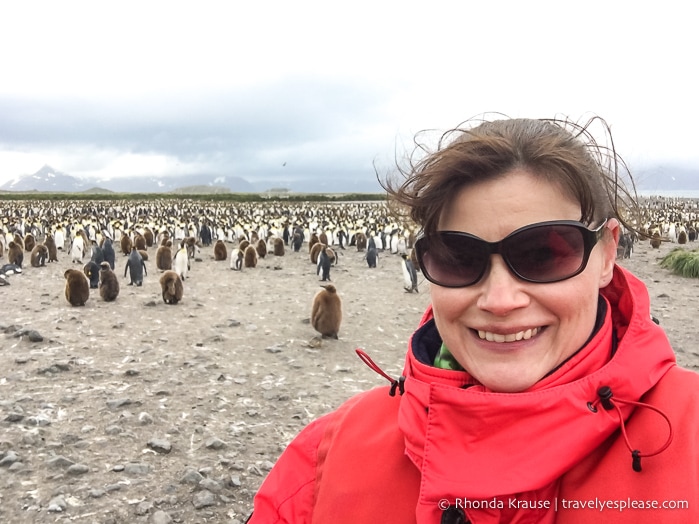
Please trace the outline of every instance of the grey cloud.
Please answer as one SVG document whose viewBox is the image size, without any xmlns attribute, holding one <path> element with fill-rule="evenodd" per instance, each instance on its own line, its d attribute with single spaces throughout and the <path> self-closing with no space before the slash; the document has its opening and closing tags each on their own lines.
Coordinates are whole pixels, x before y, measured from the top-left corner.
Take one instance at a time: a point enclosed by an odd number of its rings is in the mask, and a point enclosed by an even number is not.
<svg viewBox="0 0 699 524">
<path fill-rule="evenodd" d="M 358 177 L 377 190 L 371 161 L 381 152 L 382 145 L 367 143 L 361 133 L 385 119 L 384 108 L 388 94 L 372 86 L 345 81 L 295 77 L 260 86 L 247 88 L 191 93 L 166 93 L 133 99 L 126 98 L 106 99 L 97 97 L 60 99 L 56 98 L 34 99 L 0 97 L 0 145 L 12 149 L 63 148 L 95 153 L 99 158 L 99 152 L 159 154 L 174 158 L 186 168 L 188 164 L 212 174 L 226 174 L 252 179 L 266 179 L 288 185 L 290 180 L 336 177 Z"/>
</svg>

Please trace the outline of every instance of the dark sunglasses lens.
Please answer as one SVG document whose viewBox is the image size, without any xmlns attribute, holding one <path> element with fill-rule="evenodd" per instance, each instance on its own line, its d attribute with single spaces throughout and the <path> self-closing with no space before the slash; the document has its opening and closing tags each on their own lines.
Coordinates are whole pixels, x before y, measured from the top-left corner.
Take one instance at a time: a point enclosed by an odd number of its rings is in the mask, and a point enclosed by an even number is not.
<svg viewBox="0 0 699 524">
<path fill-rule="evenodd" d="M 571 225 L 548 225 L 525 230 L 507 239 L 503 248 L 503 254 L 512 269 L 523 278 L 530 281 L 543 283 L 559 281 L 570 277 L 578 273 L 584 264 L 585 254 L 585 242 L 582 229 Z"/>
<path fill-rule="evenodd" d="M 430 240 L 423 238 L 418 241 L 417 249 L 421 259 L 420 264 L 423 272 L 430 281 L 445 287 L 461 287 L 471 285 L 480 279 L 487 266 L 489 256 L 482 241 L 465 235 L 445 232 L 447 233 L 438 233 Z"/>
</svg>

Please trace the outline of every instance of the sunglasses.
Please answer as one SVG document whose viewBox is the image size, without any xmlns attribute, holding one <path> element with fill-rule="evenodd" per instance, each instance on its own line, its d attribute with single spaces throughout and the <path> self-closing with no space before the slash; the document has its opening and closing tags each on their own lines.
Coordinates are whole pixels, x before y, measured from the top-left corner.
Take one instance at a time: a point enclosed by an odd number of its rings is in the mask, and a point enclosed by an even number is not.
<svg viewBox="0 0 699 524">
<path fill-rule="evenodd" d="M 420 267 L 425 277 L 431 282 L 443 287 L 459 288 L 473 285 L 481 280 L 489 268 L 491 255 L 499 254 L 513 274 L 522 280 L 534 283 L 552 283 L 572 278 L 584 270 L 592 250 L 603 234 L 607 218 L 597 229 L 591 230 L 580 222 L 568 220 L 541 222 L 519 228 L 498 242 L 489 242 L 468 233 L 453 231 L 439 231 L 433 234 L 421 237 L 416 241 L 415 248 Z"/>
</svg>

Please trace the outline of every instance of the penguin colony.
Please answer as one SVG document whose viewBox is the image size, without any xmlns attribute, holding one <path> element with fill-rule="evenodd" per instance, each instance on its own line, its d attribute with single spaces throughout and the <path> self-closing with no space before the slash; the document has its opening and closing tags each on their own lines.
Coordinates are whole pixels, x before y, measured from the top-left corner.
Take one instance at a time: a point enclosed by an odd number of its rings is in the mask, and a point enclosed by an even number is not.
<svg viewBox="0 0 699 524">
<path fill-rule="evenodd" d="M 400 236 L 404 244 L 414 235 L 412 230 L 397 223 L 389 214 L 384 205 L 376 203 L 316 204 L 184 203 L 176 200 L 133 203 L 122 203 L 107 200 L 90 202 L 74 201 L 7 202 L 0 204 L 0 218 L 4 218 L 0 231 L 0 247 L 9 261 L 21 267 L 25 249 L 43 242 L 48 252 L 41 248 L 33 258 L 33 264 L 41 265 L 50 262 L 69 261 L 83 271 L 93 289 L 98 289 L 101 262 L 107 261 L 112 271 L 116 271 L 116 264 L 121 262 L 128 285 L 140 286 L 147 279 L 149 250 L 156 246 L 156 253 L 149 255 L 158 271 L 175 270 L 183 281 L 188 278 L 192 263 L 204 246 L 215 245 L 214 258 L 221 261 L 230 259 L 231 269 L 253 269 L 269 255 L 284 257 L 288 249 L 298 252 L 302 246 L 314 249 L 313 243 L 327 246 L 322 252 L 316 246 L 312 259 L 317 277 L 330 281 L 330 268 L 338 262 L 336 250 L 352 246 L 363 251 L 367 238 L 383 238 L 383 245 L 390 245 L 387 237 Z M 179 248 L 186 248 L 187 256 L 181 255 Z"/>
<path fill-rule="evenodd" d="M 376 267 L 379 260 L 395 256 L 410 278 L 403 279 L 400 269 L 395 271 L 396 288 L 404 287 L 406 292 L 418 292 L 419 270 L 413 248 L 416 230 L 412 225 L 398 222 L 383 204 L 351 203 L 340 204 L 308 203 L 205 203 L 162 200 L 127 204 L 110 201 L 0 201 L 0 268 L 0 285 L 7 285 L 22 272 L 25 255 L 29 258 L 29 271 L 44 271 L 47 264 L 56 263 L 65 268 L 65 296 L 69 305 L 82 306 L 89 300 L 91 289 L 97 289 L 103 301 L 119 301 L 118 285 L 123 278 L 127 284 L 138 287 L 148 280 L 149 263 L 163 276 L 170 270 L 179 278 L 159 283 L 164 303 L 173 304 L 183 301 L 184 279 L 196 278 L 196 260 L 205 246 L 220 260 L 230 260 L 230 269 L 249 270 L 250 278 L 260 274 L 258 267 L 265 258 L 291 256 L 308 247 L 310 261 L 307 275 L 333 284 L 314 297 L 311 305 L 313 327 L 324 336 L 332 338 L 339 336 L 342 310 L 329 304 L 339 303 L 343 282 L 335 282 L 332 273 L 340 252 L 350 257 L 350 247 L 361 253 L 370 269 Z M 645 233 L 641 236 L 628 234 L 629 244 L 642 241 L 655 243 L 674 242 L 691 248 L 699 228 L 699 207 L 695 201 L 658 199 L 646 203 L 646 220 L 640 229 Z M 624 256 L 631 256 L 632 249 L 627 249 Z M 124 276 L 115 267 L 124 268 Z"/>
</svg>

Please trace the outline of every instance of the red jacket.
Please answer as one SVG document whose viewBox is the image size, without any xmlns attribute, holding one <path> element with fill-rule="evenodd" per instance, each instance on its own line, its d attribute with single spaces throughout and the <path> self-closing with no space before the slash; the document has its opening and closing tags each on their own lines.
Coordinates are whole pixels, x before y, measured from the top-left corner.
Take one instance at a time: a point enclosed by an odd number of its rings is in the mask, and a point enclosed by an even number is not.
<svg viewBox="0 0 699 524">
<path fill-rule="evenodd" d="M 437 369 L 421 361 L 421 354 L 439 342 L 430 309 L 412 338 L 404 372 L 403 395 L 390 396 L 388 387 L 375 389 L 352 398 L 335 411 L 313 422 L 289 445 L 257 493 L 251 523 L 327 524 L 332 523 L 452 523 L 682 522 L 699 522 L 699 375 L 677 367 L 671 347 L 662 329 L 651 321 L 648 295 L 644 285 L 626 270 L 617 267 L 612 283 L 602 291 L 608 309 L 601 327 L 583 349 L 553 373 L 523 393 L 493 393 L 478 385 L 464 388 L 469 378 L 465 372 Z"/>
</svg>

